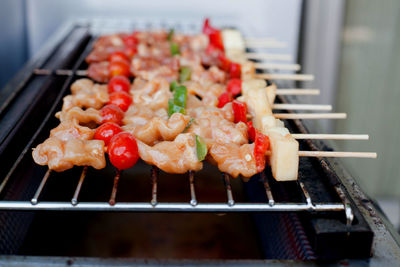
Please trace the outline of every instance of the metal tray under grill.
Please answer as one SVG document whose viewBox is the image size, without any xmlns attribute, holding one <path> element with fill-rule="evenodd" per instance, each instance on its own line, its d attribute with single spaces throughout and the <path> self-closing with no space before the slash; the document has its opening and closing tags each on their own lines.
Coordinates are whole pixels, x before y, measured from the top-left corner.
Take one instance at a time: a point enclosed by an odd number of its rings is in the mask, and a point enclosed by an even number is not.
<svg viewBox="0 0 400 267">
<path fill-rule="evenodd" d="M 22 72 L 1 92 L 0 99 L 0 161 L 2 165 L 0 172 L 0 211 L 99 211 L 130 212 L 211 212 L 215 213 L 238 212 L 254 212 L 256 216 L 267 216 L 267 212 L 292 214 L 298 212 L 300 221 L 306 221 L 306 231 L 313 234 L 312 244 L 318 258 L 369 257 L 371 253 L 373 234 L 363 215 L 343 184 L 342 177 L 337 175 L 337 162 L 313 158 L 304 158 L 300 159 L 299 181 L 280 183 L 274 181 L 269 170 L 253 177 L 246 183 L 236 179 L 232 180 L 228 175 L 219 173 L 215 167 L 209 166 L 197 173 L 171 176 L 141 163 L 120 175 L 108 164 L 106 169 L 99 171 L 89 168 L 75 168 L 63 173 L 49 172 L 46 168 L 35 164 L 31 156 L 31 149 L 48 137 L 50 130 L 58 124 L 54 115 L 61 107 L 63 97 L 68 94 L 71 83 L 78 78 L 76 72 L 87 68 L 84 58 L 91 49 L 91 45 L 99 32 L 99 28 L 75 22 L 71 27 L 67 27 L 46 50 L 28 64 Z M 134 179 L 147 179 L 150 186 L 132 190 L 131 198 L 118 199 L 118 182 L 121 190 L 128 190 L 122 184 L 126 179 L 134 183 Z M 208 178 L 212 177 L 216 183 L 222 178 L 218 195 L 208 193 L 204 186 L 199 188 L 195 186 Z M 321 142 L 300 141 L 300 148 L 306 150 L 329 149 Z M 307 132 L 305 124 L 300 121 L 284 122 L 291 132 Z M 179 179 L 182 186 L 174 189 L 168 188 L 168 179 Z M 171 193 L 175 190 L 185 191 L 186 197 L 177 201 Z M 56 70 L 71 70 L 62 73 Z M 279 100 L 285 103 L 286 97 Z M 193 30 L 197 27 L 189 26 Z"/>
</svg>

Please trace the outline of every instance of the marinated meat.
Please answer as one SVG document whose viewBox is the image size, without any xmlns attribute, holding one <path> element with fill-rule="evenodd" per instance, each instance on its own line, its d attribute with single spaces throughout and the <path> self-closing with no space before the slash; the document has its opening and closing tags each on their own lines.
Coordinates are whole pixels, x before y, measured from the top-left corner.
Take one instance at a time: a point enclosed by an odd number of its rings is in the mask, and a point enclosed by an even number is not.
<svg viewBox="0 0 400 267">
<path fill-rule="evenodd" d="M 219 69 L 218 67 L 214 66 L 210 67 L 207 71 L 201 66 L 200 66 L 195 69 L 192 69 L 191 80 L 199 82 L 202 85 L 207 87 L 215 83 L 224 83 L 228 80 L 227 79 L 226 73 Z"/>
<path fill-rule="evenodd" d="M 197 157 L 195 135 L 190 133 L 184 133 L 177 136 L 174 141 L 163 141 L 153 146 L 149 146 L 139 140 L 138 143 L 139 154 L 142 159 L 149 164 L 154 165 L 168 173 L 184 173 L 191 170 L 196 171 L 202 169 L 203 164 Z"/>
<path fill-rule="evenodd" d="M 153 110 L 157 110 L 161 108 L 167 109 L 168 105 L 168 100 L 172 97 L 172 93 L 170 91 L 169 87 L 169 83 L 166 79 L 158 77 L 148 82 L 142 87 L 140 88 L 136 86 L 132 86 L 130 92 L 132 96 L 133 100 L 132 104 L 135 105 L 146 106 Z"/>
<path fill-rule="evenodd" d="M 109 69 L 108 71 L 109 62 L 105 61 L 101 61 L 103 62 L 99 62 L 91 63 L 88 68 L 88 76 L 96 81 L 101 83 L 105 83 L 108 82 L 109 78 Z"/>
<path fill-rule="evenodd" d="M 136 56 L 132 59 L 131 66 L 131 72 L 134 76 L 145 80 L 150 81 L 158 77 L 161 78 L 165 78 L 169 82 L 173 81 L 178 79 L 179 71 L 179 59 L 176 57 L 158 58 L 140 57 Z"/>
<path fill-rule="evenodd" d="M 72 84 L 71 89 L 72 94 L 67 96 L 63 99 L 64 103 L 63 104 L 62 111 L 67 111 L 75 106 L 83 108 L 91 108 L 100 109 L 103 105 L 109 101 L 108 91 L 106 85 L 94 84 L 92 80 L 86 79 L 79 79 Z"/>
<path fill-rule="evenodd" d="M 105 167 L 106 163 L 104 153 L 104 142 L 99 140 L 85 140 L 75 139 L 63 140 L 55 136 L 54 136 L 47 139 L 33 150 L 32 154 L 35 162 L 40 165 L 48 165 L 49 169 L 59 172 L 72 168 L 74 165 L 79 166 L 90 166 L 97 169 L 101 169 Z"/>
<path fill-rule="evenodd" d="M 63 111 L 57 112 L 55 116 L 62 122 L 67 121 L 77 120 L 80 123 L 87 124 L 85 123 L 95 122 L 96 124 L 100 124 L 102 120 L 102 115 L 101 117 L 100 111 L 92 108 L 89 108 L 85 110 L 83 110 L 79 107 L 73 107 L 67 111 Z"/>
<path fill-rule="evenodd" d="M 233 177 L 237 177 L 238 175 L 242 175 L 245 177 L 250 177 L 258 173 L 254 156 L 253 152 L 254 150 L 254 144 L 244 144 L 240 145 L 232 143 L 227 143 L 223 144 L 217 143 L 213 143 L 209 149 L 209 153 L 218 167 L 221 171 L 229 174 Z"/>
<path fill-rule="evenodd" d="M 135 136 L 138 139 L 148 145 L 153 145 L 161 141 L 170 141 L 174 140 L 177 135 L 183 132 L 190 120 L 190 117 L 179 113 L 174 113 L 168 120 L 157 117 L 154 117 L 144 125 L 138 124 L 128 124 L 123 127 L 124 130 L 129 132 Z"/>
<path fill-rule="evenodd" d="M 211 106 L 217 106 L 218 104 L 218 99 L 220 95 L 226 91 L 226 86 L 225 86 L 221 84 L 212 84 L 208 86 L 202 86 L 199 82 L 193 81 L 188 81 L 183 84 L 188 88 L 188 93 L 191 94 L 201 97 L 201 101 L 204 105 Z"/>
</svg>

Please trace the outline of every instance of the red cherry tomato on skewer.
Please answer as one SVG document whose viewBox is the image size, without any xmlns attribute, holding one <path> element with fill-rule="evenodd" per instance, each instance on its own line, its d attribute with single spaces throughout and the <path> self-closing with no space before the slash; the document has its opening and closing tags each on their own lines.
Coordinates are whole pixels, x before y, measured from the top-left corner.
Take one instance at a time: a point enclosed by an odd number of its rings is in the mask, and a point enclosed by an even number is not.
<svg viewBox="0 0 400 267">
<path fill-rule="evenodd" d="M 136 47 L 129 47 L 131 46 L 127 47 L 124 49 L 124 53 L 130 58 L 132 58 L 136 53 L 137 55 L 137 51 Z"/>
<path fill-rule="evenodd" d="M 130 59 L 129 58 L 124 52 L 120 51 L 116 51 L 116 52 L 111 53 L 108 59 L 109 62 L 121 61 L 125 61 L 129 62 Z"/>
<path fill-rule="evenodd" d="M 121 170 L 130 168 L 135 165 L 139 157 L 138 148 L 137 143 L 134 137 L 130 133 L 122 132 L 115 135 L 111 140 L 109 144 L 108 149 L 109 158 L 112 164 L 117 168 Z"/>
<path fill-rule="evenodd" d="M 122 76 L 129 77 L 130 75 L 130 66 L 128 61 L 113 61 L 112 63 L 111 61 L 108 67 L 110 77 L 118 76 Z"/>
<path fill-rule="evenodd" d="M 102 123 L 111 122 L 115 123 L 119 125 L 122 125 L 122 121 L 124 114 L 122 110 L 117 106 L 113 105 L 105 105 L 100 111 L 102 118 Z"/>
<path fill-rule="evenodd" d="M 110 94 L 114 92 L 119 92 L 123 91 L 125 92 L 129 92 L 130 88 L 130 83 L 129 79 L 124 76 L 113 76 L 108 83 L 108 93 Z"/>
<path fill-rule="evenodd" d="M 227 86 L 227 91 L 229 92 L 235 97 L 241 93 L 242 88 L 242 81 L 240 79 L 236 79 L 236 78 L 228 81 Z"/>
<path fill-rule="evenodd" d="M 107 104 L 111 104 L 114 105 L 118 107 L 123 111 L 127 111 L 129 107 L 132 102 L 132 98 L 129 94 L 124 91 L 119 91 L 121 92 L 115 92 L 109 95 L 109 103 Z"/>
<path fill-rule="evenodd" d="M 110 122 L 106 122 L 97 128 L 96 131 L 94 135 L 94 139 L 99 140 L 103 140 L 106 146 L 108 145 L 112 137 L 117 134 L 121 132 L 122 132 L 122 130 L 120 126 L 114 123 Z"/>
<path fill-rule="evenodd" d="M 125 45 L 125 46 L 130 47 L 136 47 L 138 43 L 138 39 L 134 36 L 136 34 L 131 34 L 133 35 L 129 35 L 123 39 L 123 41 Z"/>
</svg>

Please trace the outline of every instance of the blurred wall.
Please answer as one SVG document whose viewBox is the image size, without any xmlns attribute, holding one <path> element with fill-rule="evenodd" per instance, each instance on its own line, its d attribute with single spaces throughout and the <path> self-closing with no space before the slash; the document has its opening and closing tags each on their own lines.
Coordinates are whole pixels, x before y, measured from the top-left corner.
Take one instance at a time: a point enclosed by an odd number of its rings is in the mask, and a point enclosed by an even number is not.
<svg viewBox="0 0 400 267">
<path fill-rule="evenodd" d="M 0 68 L 0 89 L 11 78 L 16 71 L 18 71 L 23 64 L 27 59 L 26 39 L 25 16 L 25 0 L 2 0 L 0 3 L 0 54 L 1 61 Z"/>
<path fill-rule="evenodd" d="M 390 0 L 377 1 L 369 0 L 355 0 L 346 2 L 346 11 L 342 39 L 342 53 L 340 59 L 340 69 L 338 85 L 337 104 L 340 109 L 348 113 L 348 119 L 337 121 L 337 131 L 347 133 L 369 133 L 371 138 L 369 142 L 364 141 L 340 143 L 340 147 L 344 150 L 353 151 L 378 151 L 378 160 L 350 159 L 344 160 L 350 170 L 358 179 L 364 188 L 374 197 L 385 196 L 400 197 L 400 142 L 399 138 L 400 126 L 400 0 Z"/>
</svg>

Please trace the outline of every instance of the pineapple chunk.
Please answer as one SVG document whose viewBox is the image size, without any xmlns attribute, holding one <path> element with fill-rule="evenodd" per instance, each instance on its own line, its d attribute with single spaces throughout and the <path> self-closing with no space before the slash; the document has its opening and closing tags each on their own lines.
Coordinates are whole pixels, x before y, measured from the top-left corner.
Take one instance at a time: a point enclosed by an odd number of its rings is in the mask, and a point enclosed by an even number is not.
<svg viewBox="0 0 400 267">
<path fill-rule="evenodd" d="M 244 53 L 246 48 L 245 47 L 245 43 L 240 31 L 232 29 L 226 29 L 222 30 L 222 38 L 225 50 L 227 51 L 232 50 L 236 50 L 242 53 Z"/>
<path fill-rule="evenodd" d="M 252 115 L 253 119 L 253 123 L 255 128 L 260 129 L 262 128 L 262 118 L 265 116 L 271 115 L 272 117 L 272 111 L 267 98 L 265 90 L 263 88 L 259 88 L 257 89 L 249 90 L 245 96 L 245 100 L 249 113 Z"/>
<path fill-rule="evenodd" d="M 255 66 L 253 62 L 249 61 L 244 61 L 246 62 L 241 63 L 241 79 L 245 81 L 246 80 L 254 79 L 255 71 Z"/>
<path fill-rule="evenodd" d="M 253 89 L 264 88 L 266 87 L 266 81 L 261 79 L 252 79 L 250 80 L 246 80 L 242 82 L 242 95 L 246 96 L 247 92 Z"/>
<path fill-rule="evenodd" d="M 286 128 L 271 128 L 267 133 L 270 140 L 271 150 L 271 155 L 269 159 L 271 167 L 273 177 L 278 181 L 290 181 L 297 180 L 298 176 L 299 157 L 298 153 L 299 149 L 299 145 L 297 141 L 290 135 Z"/>
<path fill-rule="evenodd" d="M 271 104 L 269 105 L 273 105 L 274 102 L 276 97 L 276 92 L 277 88 L 275 84 L 273 84 L 271 85 L 266 87 L 266 91 L 269 103 Z"/>
</svg>

